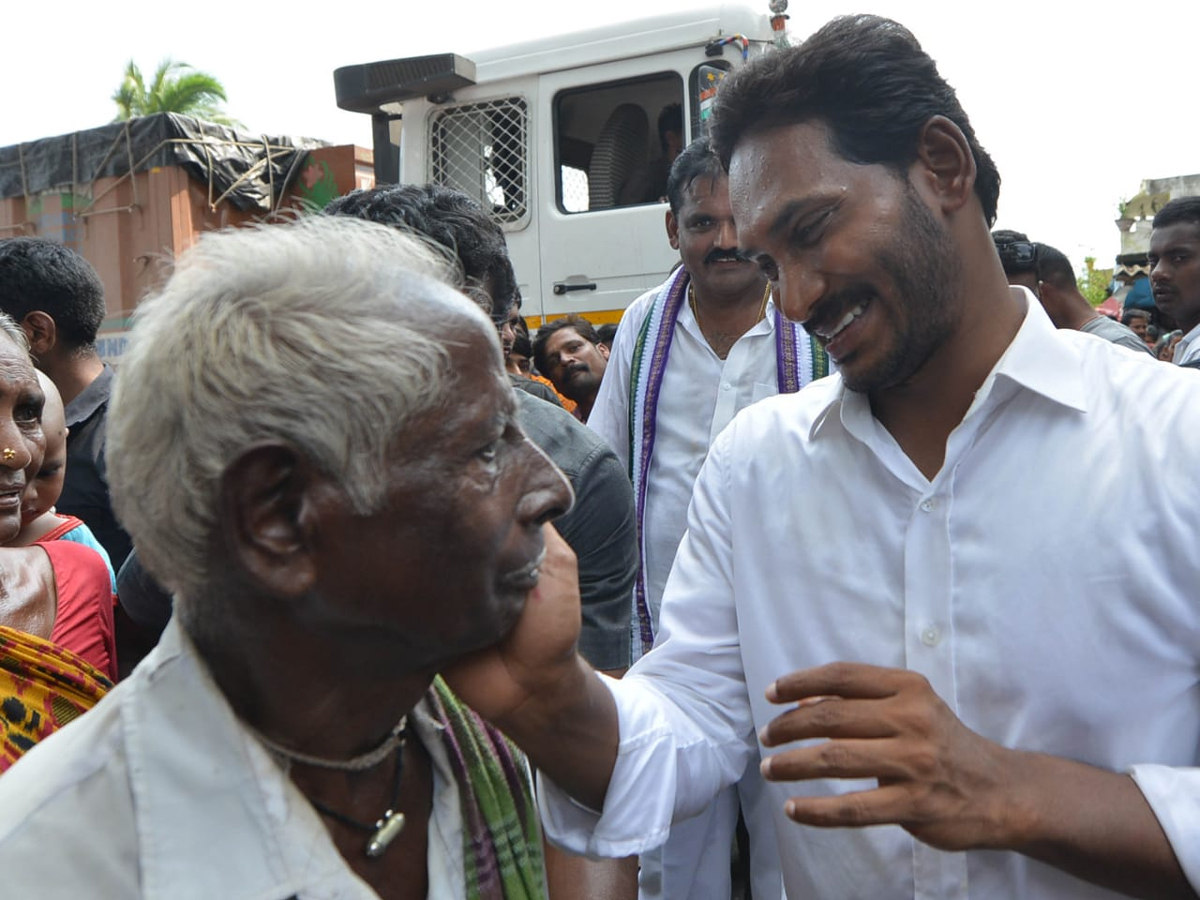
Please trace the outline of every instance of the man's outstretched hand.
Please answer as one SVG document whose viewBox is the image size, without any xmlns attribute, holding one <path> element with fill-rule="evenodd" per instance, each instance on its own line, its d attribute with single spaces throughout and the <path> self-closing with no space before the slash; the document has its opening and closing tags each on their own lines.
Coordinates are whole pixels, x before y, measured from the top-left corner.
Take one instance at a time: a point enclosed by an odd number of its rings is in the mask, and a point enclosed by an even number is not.
<svg viewBox="0 0 1200 900">
<path fill-rule="evenodd" d="M 596 810 L 602 808 L 617 753 L 619 728 L 614 700 L 598 676 L 576 651 L 581 618 L 577 571 L 573 552 L 552 527 L 545 525 L 546 555 L 537 587 L 528 596 L 523 613 L 512 631 L 499 644 L 470 655 L 443 672 L 446 681 L 462 700 L 501 729 L 525 751 L 532 763 L 578 801 Z"/>
<path fill-rule="evenodd" d="M 575 555 L 553 526 L 543 525 L 546 553 L 537 586 L 528 595 L 524 609 L 514 628 L 497 644 L 467 656 L 442 673 L 446 681 L 459 697 L 481 715 L 499 724 L 534 695 L 552 691 L 563 672 L 576 670 L 576 648 L 581 622 L 579 589 Z"/>
</svg>

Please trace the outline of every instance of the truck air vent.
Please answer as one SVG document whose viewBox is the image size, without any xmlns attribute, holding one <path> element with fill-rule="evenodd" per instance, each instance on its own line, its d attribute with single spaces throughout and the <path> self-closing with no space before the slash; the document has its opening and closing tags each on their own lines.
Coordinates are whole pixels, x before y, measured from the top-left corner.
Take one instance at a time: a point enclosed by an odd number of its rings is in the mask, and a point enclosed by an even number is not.
<svg viewBox="0 0 1200 900">
<path fill-rule="evenodd" d="M 455 90 L 474 84 L 476 72 L 474 62 L 454 54 L 436 55 L 390 60 L 338 68 L 334 73 L 336 100 L 338 107 L 351 111 L 373 114 L 380 112 L 381 105 L 429 95 L 449 95 Z"/>
</svg>

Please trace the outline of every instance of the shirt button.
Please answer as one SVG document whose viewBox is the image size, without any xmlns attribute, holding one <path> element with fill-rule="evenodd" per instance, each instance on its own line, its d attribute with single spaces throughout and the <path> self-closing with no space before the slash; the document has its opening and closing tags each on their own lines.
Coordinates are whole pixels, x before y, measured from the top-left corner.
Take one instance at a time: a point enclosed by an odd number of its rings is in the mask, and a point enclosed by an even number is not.
<svg viewBox="0 0 1200 900">
<path fill-rule="evenodd" d="M 936 646 L 940 643 L 941 635 L 940 629 L 935 625 L 929 625 L 921 633 L 920 637 L 923 644 L 930 647 Z"/>
<path fill-rule="evenodd" d="M 732 389 L 732 384 L 729 382 L 724 382 L 721 387 L 723 391 L 728 391 Z"/>
<path fill-rule="evenodd" d="M 920 503 L 920 509 L 924 512 L 928 513 L 933 511 L 936 507 L 936 500 L 931 498 L 927 498 Z"/>
</svg>

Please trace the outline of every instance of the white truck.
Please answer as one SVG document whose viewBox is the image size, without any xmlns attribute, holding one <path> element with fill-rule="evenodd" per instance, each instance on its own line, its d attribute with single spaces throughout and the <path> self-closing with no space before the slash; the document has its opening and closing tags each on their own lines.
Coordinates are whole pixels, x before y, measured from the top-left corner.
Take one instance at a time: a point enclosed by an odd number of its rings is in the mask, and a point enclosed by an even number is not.
<svg viewBox="0 0 1200 900">
<path fill-rule="evenodd" d="M 664 227 L 665 172 L 680 140 L 684 145 L 700 133 L 712 93 L 723 76 L 783 40 L 786 0 L 773 0 L 771 16 L 735 6 L 665 15 L 487 50 L 467 58 L 450 53 L 346 66 L 334 72 L 338 106 L 373 115 L 376 183 L 434 182 L 462 190 L 488 208 L 504 229 L 523 298 L 523 313 L 533 326 L 575 311 L 595 322 L 617 321 L 630 301 L 662 280 L 679 258 L 667 243 Z"/>
</svg>

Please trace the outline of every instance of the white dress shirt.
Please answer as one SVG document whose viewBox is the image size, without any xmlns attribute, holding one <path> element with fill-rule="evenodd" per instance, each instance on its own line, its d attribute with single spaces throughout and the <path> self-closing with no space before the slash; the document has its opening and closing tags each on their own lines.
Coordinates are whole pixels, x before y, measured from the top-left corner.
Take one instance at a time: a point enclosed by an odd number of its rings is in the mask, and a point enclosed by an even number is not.
<svg viewBox="0 0 1200 900">
<path fill-rule="evenodd" d="M 1200 324 L 1184 334 L 1176 346 L 1173 357 L 1173 362 L 1178 365 L 1190 362 L 1200 358 Z"/>
<path fill-rule="evenodd" d="M 947 442 L 944 466 L 928 481 L 871 414 L 866 396 L 845 390 L 838 376 L 750 407 L 717 440 L 700 475 L 662 613 L 660 643 L 611 689 L 618 705 L 621 735 L 618 759 L 601 818 L 578 807 L 547 784 L 541 798 L 548 832 L 569 847 L 622 856 L 654 844 L 674 817 L 695 811 L 761 753 L 754 734 L 783 710 L 765 701 L 766 686 L 785 673 L 842 659 L 920 671 L 967 726 L 1005 746 L 1047 752 L 1133 775 L 1157 815 L 1194 888 L 1200 889 L 1200 554 L 1200 507 L 1193 496 L 1200 446 L 1200 383 L 1191 375 L 1076 332 L 1055 330 L 1038 304 L 1031 301 L 1023 326 Z M 1116 896 L 1014 852 L 945 853 L 918 842 L 897 826 L 826 830 L 799 826 L 782 815 L 786 797 L 864 790 L 872 781 L 769 784 L 787 894 L 808 900 L 920 898 L 1098 898 Z"/>
<path fill-rule="evenodd" d="M 172 620 L 155 650 L 130 677 L 87 714 L 35 747 L 0 779 L 0 860 L 5 896 L 59 900 L 137 898 L 148 900 L 372 900 L 378 896 L 347 866 L 318 815 L 272 756 L 236 717 L 181 628 Z M 429 899 L 465 898 L 461 810 L 457 784 L 437 732 L 440 727 L 422 701 L 410 717 L 412 728 L 434 761 L 434 799 L 428 833 Z"/>
</svg>

